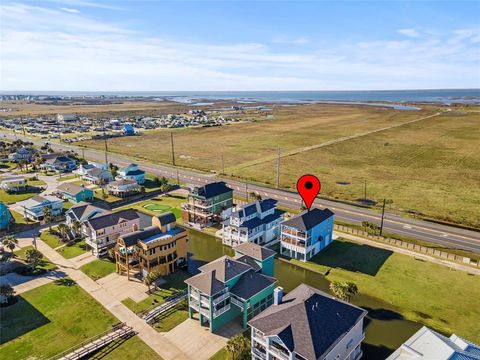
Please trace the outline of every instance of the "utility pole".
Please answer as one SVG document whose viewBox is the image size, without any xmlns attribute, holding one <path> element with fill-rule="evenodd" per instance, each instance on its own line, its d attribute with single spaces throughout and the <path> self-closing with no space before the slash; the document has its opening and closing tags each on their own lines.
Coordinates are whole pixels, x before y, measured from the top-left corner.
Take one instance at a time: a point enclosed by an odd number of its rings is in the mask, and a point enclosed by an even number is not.
<svg viewBox="0 0 480 360">
<path fill-rule="evenodd" d="M 278 144 L 277 149 L 277 163 L 276 182 L 276 186 L 277 190 L 279 188 L 280 170 L 280 147 Z"/>
<path fill-rule="evenodd" d="M 60 126 L 58 118 L 57 119 L 57 124 L 56 122 L 57 126 L 57 132 L 59 137 L 59 141 L 61 144 L 61 139 Z"/>
<path fill-rule="evenodd" d="M 105 151 L 105 160 L 107 168 L 108 170 L 108 159 L 107 154 L 108 150 L 107 143 L 107 138 L 106 134 L 105 121 L 103 123 L 103 133 L 104 137 Z"/>
<path fill-rule="evenodd" d="M 21 126 L 22 126 L 23 136 L 25 137 L 26 136 L 25 131 L 23 120 L 24 119 L 20 118 Z"/>
<path fill-rule="evenodd" d="M 385 208 L 386 203 L 386 199 L 384 199 L 383 204 L 382 213 L 380 229 L 380 236 L 382 236 L 384 220 Z"/>
<path fill-rule="evenodd" d="M 366 204 L 367 201 L 367 182 L 365 178 L 364 183 L 364 200 Z"/>
<path fill-rule="evenodd" d="M 246 200 L 247 204 L 249 200 L 248 197 L 248 184 L 246 181 L 245 186 L 245 190 Z"/>
<path fill-rule="evenodd" d="M 174 145 L 173 132 L 171 132 L 171 144 L 172 160 L 172 165 L 175 166 L 175 160 Z"/>
<path fill-rule="evenodd" d="M 177 184 L 179 187 L 180 183 L 179 176 L 179 171 L 177 167 L 176 171 L 177 175 Z"/>
<path fill-rule="evenodd" d="M 222 175 L 225 174 L 224 167 L 224 157 L 222 153 L 221 158 L 222 171 L 221 173 Z"/>
<path fill-rule="evenodd" d="M 85 160 L 84 151 L 84 147 L 82 147 L 82 156 L 83 160 Z"/>
</svg>

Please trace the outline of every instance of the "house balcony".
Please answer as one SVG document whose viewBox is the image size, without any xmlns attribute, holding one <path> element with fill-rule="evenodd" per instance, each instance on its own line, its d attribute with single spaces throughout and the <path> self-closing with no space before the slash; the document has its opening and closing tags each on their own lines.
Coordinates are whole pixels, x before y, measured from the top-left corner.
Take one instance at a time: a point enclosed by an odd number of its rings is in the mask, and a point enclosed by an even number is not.
<svg viewBox="0 0 480 360">
<path fill-rule="evenodd" d="M 189 305 L 192 309 L 206 317 L 208 319 L 210 319 L 210 310 L 199 306 L 199 303 L 196 301 L 194 301 L 191 299 L 190 298 Z"/>
<path fill-rule="evenodd" d="M 283 226 L 282 229 L 282 233 L 295 237 L 299 239 L 305 240 L 309 237 L 308 234 L 302 231 L 300 231 L 287 227 Z"/>
<path fill-rule="evenodd" d="M 271 353 L 277 358 L 285 360 L 289 360 L 290 358 L 290 357 L 289 353 L 278 345 L 278 346 L 274 343 L 273 342 L 270 344 L 269 351 Z"/>
<path fill-rule="evenodd" d="M 259 348 L 257 344 L 256 346 L 252 348 L 252 351 L 254 355 L 258 358 L 263 359 L 261 360 L 265 359 L 266 360 L 267 358 L 266 352 L 265 349 L 266 348 L 260 347 Z"/>
<path fill-rule="evenodd" d="M 229 298 L 230 297 L 230 293 L 228 291 L 223 294 L 213 299 L 213 305 L 215 305 Z"/>
<path fill-rule="evenodd" d="M 286 244 L 290 244 L 296 247 L 303 248 L 310 246 L 310 238 L 309 238 L 306 240 L 300 240 L 290 237 L 292 236 L 287 236 L 282 233 L 281 238 L 281 242 Z"/>
<path fill-rule="evenodd" d="M 220 316 L 229 310 L 230 310 L 230 304 L 227 305 L 221 308 L 214 311 L 213 314 L 213 318 L 216 318 Z"/>
<path fill-rule="evenodd" d="M 196 216 L 201 216 L 206 217 L 214 215 L 212 211 L 208 211 L 202 208 L 190 206 L 190 204 L 183 204 L 181 209 L 195 215 Z"/>
</svg>

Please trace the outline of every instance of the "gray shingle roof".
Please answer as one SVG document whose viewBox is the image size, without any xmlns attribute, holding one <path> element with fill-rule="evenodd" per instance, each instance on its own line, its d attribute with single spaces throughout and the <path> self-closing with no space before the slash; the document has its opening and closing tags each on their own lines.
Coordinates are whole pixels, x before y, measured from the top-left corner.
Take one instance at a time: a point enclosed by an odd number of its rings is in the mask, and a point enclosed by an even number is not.
<svg viewBox="0 0 480 360">
<path fill-rule="evenodd" d="M 250 242 L 245 242 L 234 247 L 233 249 L 236 251 L 255 259 L 259 261 L 262 261 L 270 257 L 275 255 L 276 253 L 275 251 Z"/>
<path fill-rule="evenodd" d="M 210 272 L 214 270 L 216 271 L 216 278 L 224 283 L 241 274 L 247 271 L 252 267 L 244 263 L 238 261 L 228 256 L 224 256 L 200 267 L 199 266 L 199 270 L 203 272 Z"/>
<path fill-rule="evenodd" d="M 198 188 L 198 195 L 206 198 L 210 198 L 221 194 L 233 191 L 232 189 L 227 186 L 225 182 L 213 182 L 215 183 L 210 183 Z"/>
<path fill-rule="evenodd" d="M 314 208 L 309 211 L 305 211 L 300 214 L 282 222 L 282 226 L 283 225 L 295 228 L 300 230 L 307 231 L 311 229 L 325 220 L 335 215 L 331 210 L 327 209 L 322 210 L 318 208 Z"/>
<path fill-rule="evenodd" d="M 251 269 L 240 278 L 230 291 L 233 294 L 245 300 L 247 300 L 269 286 L 276 283 L 277 281 L 276 279 L 257 272 L 255 270 Z"/>
<path fill-rule="evenodd" d="M 281 304 L 271 306 L 249 321 L 249 325 L 263 332 L 266 336 L 277 335 L 288 348 L 307 359 L 315 359 L 322 358 L 367 314 L 365 310 L 337 299 L 330 295 L 304 284 L 301 284 L 285 296 Z"/>
<path fill-rule="evenodd" d="M 57 188 L 57 190 L 61 192 L 70 194 L 74 196 L 84 191 L 86 187 L 82 187 L 82 186 L 70 183 L 61 183 Z"/>
<path fill-rule="evenodd" d="M 209 296 L 213 295 L 219 292 L 225 288 L 224 284 L 216 278 L 216 270 L 211 270 L 213 271 L 203 272 L 188 279 L 184 281 L 189 285 L 199 290 Z"/>
<path fill-rule="evenodd" d="M 77 204 L 76 204 L 70 208 L 67 212 L 67 214 L 69 213 L 73 213 L 78 220 L 81 220 L 87 215 L 95 212 L 97 214 L 93 216 L 93 217 L 111 213 L 111 211 L 110 210 L 99 207 L 86 202 L 81 202 Z"/>
<path fill-rule="evenodd" d="M 95 217 L 87 221 L 94 230 L 102 229 L 111 226 L 118 224 L 122 219 L 129 220 L 139 219 L 138 213 L 133 209 L 126 209 L 118 212 L 113 213 Z"/>
</svg>

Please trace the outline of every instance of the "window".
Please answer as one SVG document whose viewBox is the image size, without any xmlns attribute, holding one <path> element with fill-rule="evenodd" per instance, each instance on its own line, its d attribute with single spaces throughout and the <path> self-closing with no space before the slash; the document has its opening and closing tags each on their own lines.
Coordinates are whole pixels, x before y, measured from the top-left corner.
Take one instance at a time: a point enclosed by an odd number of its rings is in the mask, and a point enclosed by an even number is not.
<svg viewBox="0 0 480 360">
<path fill-rule="evenodd" d="M 151 255 L 155 254 L 155 252 L 156 248 L 153 248 L 149 250 L 149 255 Z"/>
</svg>

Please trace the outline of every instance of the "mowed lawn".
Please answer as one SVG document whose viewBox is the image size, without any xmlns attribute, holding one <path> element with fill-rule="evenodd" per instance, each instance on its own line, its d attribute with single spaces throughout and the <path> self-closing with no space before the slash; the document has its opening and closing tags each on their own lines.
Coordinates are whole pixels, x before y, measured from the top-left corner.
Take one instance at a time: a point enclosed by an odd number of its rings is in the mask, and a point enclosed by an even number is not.
<svg viewBox="0 0 480 360">
<path fill-rule="evenodd" d="M 21 359 L 48 358 L 106 330 L 110 329 L 111 325 L 118 322 L 113 315 L 106 310 L 77 285 L 65 285 L 65 281 L 59 281 L 36 288 L 20 295 L 16 304 L 0 309 L 0 316 L 2 320 L 0 324 L 0 352 L 3 359 Z"/>
<path fill-rule="evenodd" d="M 355 201 L 364 197 L 365 179 L 367 183 L 367 198 L 376 201 L 379 210 L 384 198 L 393 200 L 386 210 L 418 213 L 445 220 L 480 227 L 480 151 L 478 150 L 480 142 L 480 113 L 453 113 L 436 117 L 378 133 L 372 134 L 281 159 L 280 181 L 283 188 L 293 189 L 300 174 L 311 173 L 318 176 L 322 184 L 321 195 L 346 200 Z M 276 172 L 276 161 L 272 161 L 240 169 L 232 175 L 273 183 Z"/>
<path fill-rule="evenodd" d="M 135 209 L 153 216 L 159 215 L 165 212 L 172 212 L 176 217 L 178 222 L 181 222 L 181 204 L 186 201 L 186 197 L 182 195 L 176 194 L 164 194 L 166 195 L 161 195 L 155 198 L 136 203 L 120 208 L 115 209 L 114 211 L 117 211 L 129 208 Z"/>
<path fill-rule="evenodd" d="M 137 336 L 133 336 L 135 337 L 130 338 L 125 341 L 122 340 L 113 342 L 112 344 L 95 353 L 92 357 L 93 359 L 112 360 L 130 360 L 134 359 L 157 360 L 162 360 L 162 358 L 144 342 Z"/>
<path fill-rule="evenodd" d="M 108 259 L 96 259 L 91 262 L 84 265 L 79 269 L 92 279 L 97 280 L 110 274 L 115 272 L 115 262 Z"/>
<path fill-rule="evenodd" d="M 30 198 L 41 192 L 41 186 L 45 186 L 45 182 L 38 180 L 27 180 L 28 188 L 24 191 L 9 193 L 5 192 L 4 190 L 0 190 L 0 202 L 4 202 L 6 204 L 13 204 L 17 202 L 25 200 Z"/>
<path fill-rule="evenodd" d="M 480 341 L 480 308 L 478 301 L 480 297 L 480 276 L 473 276 L 461 271 L 456 271 L 433 263 L 417 260 L 411 257 L 343 239 L 337 239 L 330 246 L 305 264 L 295 260 L 290 260 L 291 262 L 323 273 L 330 269 L 326 277 L 330 281 L 352 281 L 356 283 L 359 289 L 359 293 L 379 300 L 386 304 L 390 310 L 397 312 L 406 319 L 419 322 L 447 334 L 455 333 L 477 343 Z M 361 298 L 352 300 L 363 306 Z"/>
</svg>

